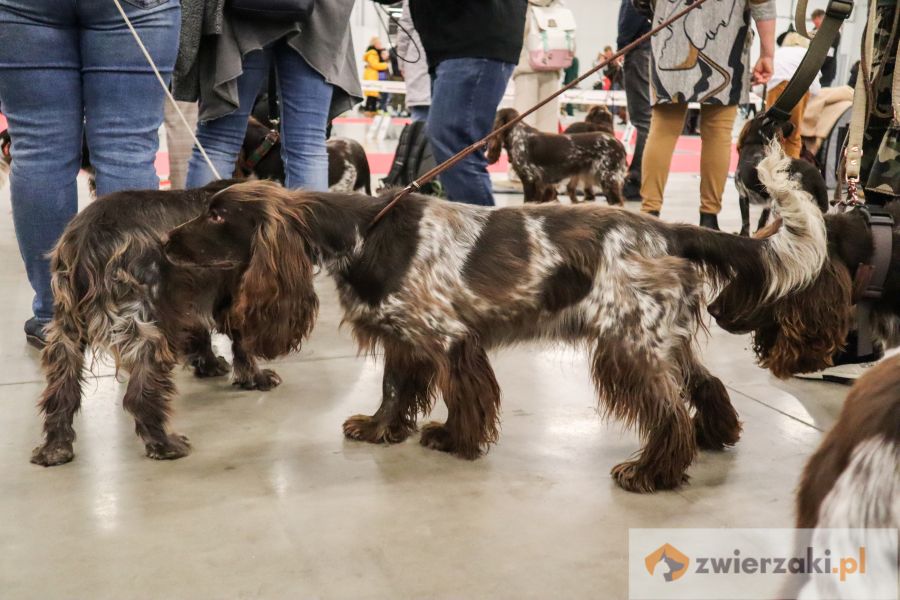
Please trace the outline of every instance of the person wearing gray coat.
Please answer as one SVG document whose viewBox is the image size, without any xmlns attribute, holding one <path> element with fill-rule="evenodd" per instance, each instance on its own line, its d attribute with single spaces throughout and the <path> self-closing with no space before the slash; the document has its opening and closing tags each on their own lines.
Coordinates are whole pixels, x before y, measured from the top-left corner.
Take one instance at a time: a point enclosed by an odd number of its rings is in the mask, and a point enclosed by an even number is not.
<svg viewBox="0 0 900 600">
<path fill-rule="evenodd" d="M 395 48 L 400 69 L 405 82 L 406 92 L 405 102 L 413 121 L 426 121 L 431 101 L 431 80 L 428 70 L 428 65 L 424 49 L 411 17 L 409 5 L 409 0 L 404 0 L 401 18 L 398 21 L 399 29 Z"/>
<path fill-rule="evenodd" d="M 224 0 L 196 0 L 184 3 L 180 46 L 173 79 L 175 97 L 184 101 L 199 101 L 199 122 L 197 136 L 221 177 L 231 176 L 245 134 L 249 115 L 272 65 L 275 71 L 280 102 L 281 144 L 287 187 L 320 190 L 327 189 L 326 127 L 329 120 L 352 107 L 361 97 L 349 22 L 354 0 L 317 1 L 308 23 L 242 19 L 227 12 Z M 196 147 L 189 165 L 186 186 L 190 188 L 202 186 L 214 179 L 215 175 Z"/>
</svg>

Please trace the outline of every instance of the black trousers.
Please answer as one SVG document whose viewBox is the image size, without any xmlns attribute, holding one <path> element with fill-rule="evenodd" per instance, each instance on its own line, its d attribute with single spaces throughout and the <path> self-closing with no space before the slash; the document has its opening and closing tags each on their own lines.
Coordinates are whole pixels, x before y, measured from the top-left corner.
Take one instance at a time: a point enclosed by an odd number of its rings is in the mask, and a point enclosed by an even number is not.
<svg viewBox="0 0 900 600">
<path fill-rule="evenodd" d="M 625 55 L 623 71 L 628 113 L 630 120 L 637 130 L 634 155 L 629 170 L 628 178 L 640 184 L 641 178 L 641 162 L 651 120 L 650 75 L 651 45 L 649 41 L 640 45 Z"/>
</svg>

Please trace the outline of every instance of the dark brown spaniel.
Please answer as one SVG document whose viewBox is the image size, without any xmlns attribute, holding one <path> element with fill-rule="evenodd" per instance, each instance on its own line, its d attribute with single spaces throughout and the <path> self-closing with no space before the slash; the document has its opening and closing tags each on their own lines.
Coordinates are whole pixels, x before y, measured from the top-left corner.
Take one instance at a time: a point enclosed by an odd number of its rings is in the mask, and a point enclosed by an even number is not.
<svg viewBox="0 0 900 600">
<path fill-rule="evenodd" d="M 301 289 L 309 274 L 298 267 L 292 270 L 290 255 L 285 255 L 277 272 L 291 274 L 291 280 L 260 280 L 256 263 L 247 268 L 248 256 L 219 256 L 200 265 L 170 262 L 163 254 L 164 235 L 174 227 L 206 212 L 211 196 L 234 181 L 214 183 L 202 189 L 186 191 L 134 191 L 115 193 L 96 200 L 72 220 L 52 253 L 51 262 L 55 309 L 42 358 L 47 384 L 39 405 L 44 416 L 44 444 L 34 450 L 32 462 L 46 466 L 65 463 L 73 459 L 73 417 L 80 407 L 86 350 L 105 351 L 130 375 L 123 406 L 135 417 L 136 430 L 152 459 L 175 459 L 189 454 L 188 438 L 168 431 L 169 403 L 176 392 L 171 373 L 180 360 L 190 364 L 198 377 L 222 376 L 230 369 L 226 361 L 214 354 L 209 340 L 212 328 L 232 337 L 234 357 L 234 383 L 245 389 L 269 390 L 281 383 L 274 371 L 259 369 L 254 357 L 274 357 L 295 348 L 311 326 L 315 308 L 308 290 Z M 309 312 L 304 323 L 292 320 L 300 303 Z M 262 232 L 258 244 L 264 246 L 274 234 Z M 255 294 L 253 302 L 247 300 L 247 293 Z"/>
<path fill-rule="evenodd" d="M 499 160 L 502 148 L 506 149 L 511 165 L 522 181 L 526 202 L 548 202 L 556 199 L 556 184 L 567 178 L 573 178 L 576 184 L 579 178 L 587 190 L 593 184 L 597 184 L 610 205 L 624 205 L 621 192 L 627 168 L 625 149 L 613 134 L 603 131 L 570 134 L 553 134 L 541 132 L 523 122 L 519 122 L 499 136 L 491 139 L 487 148 L 488 162 L 492 164 Z M 494 131 L 518 117 L 518 112 L 507 107 L 498 111 L 494 125 Z M 570 185 L 568 191 L 571 202 L 576 204 L 575 186 Z"/>
</svg>

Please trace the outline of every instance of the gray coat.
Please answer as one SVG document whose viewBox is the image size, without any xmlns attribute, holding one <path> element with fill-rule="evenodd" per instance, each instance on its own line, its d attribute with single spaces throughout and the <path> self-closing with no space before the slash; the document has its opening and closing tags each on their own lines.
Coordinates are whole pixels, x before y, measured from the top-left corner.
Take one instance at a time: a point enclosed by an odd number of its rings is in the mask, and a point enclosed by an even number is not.
<svg viewBox="0 0 900 600">
<path fill-rule="evenodd" d="M 290 47 L 299 53 L 313 69 L 320 73 L 334 88 L 329 119 L 348 110 L 362 97 L 353 48 L 349 19 L 354 0 L 318 0 L 308 24 L 268 22 L 252 22 L 236 18 L 224 11 L 225 0 L 183 0 L 181 40 L 173 78 L 173 88 L 176 98 L 186 101 L 200 101 L 200 120 L 209 120 L 229 114 L 238 108 L 236 79 L 241 73 L 241 58 L 249 52 L 260 49 L 277 40 L 286 38 Z"/>
<path fill-rule="evenodd" d="M 431 79 L 429 74 L 427 61 L 422 43 L 412 21 L 409 5 L 409 0 L 404 0 L 402 14 L 399 20 L 400 27 L 397 34 L 396 49 L 398 60 L 406 85 L 406 106 L 431 106 Z"/>
</svg>

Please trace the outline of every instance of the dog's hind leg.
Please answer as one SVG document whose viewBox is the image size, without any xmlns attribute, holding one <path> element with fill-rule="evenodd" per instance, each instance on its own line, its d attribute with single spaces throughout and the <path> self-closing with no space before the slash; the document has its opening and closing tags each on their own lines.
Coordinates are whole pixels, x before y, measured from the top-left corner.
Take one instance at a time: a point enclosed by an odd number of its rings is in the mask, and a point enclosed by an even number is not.
<svg viewBox="0 0 900 600">
<path fill-rule="evenodd" d="M 480 456 L 499 436 L 500 389 L 484 349 L 473 340 L 465 340 L 455 345 L 448 354 L 445 372 L 440 373 L 440 384 L 443 398 L 448 408 L 448 418 L 444 424 L 432 422 L 423 427 L 420 442 L 425 447 L 454 454 L 462 458 L 471 460 Z"/>
<path fill-rule="evenodd" d="M 398 443 L 404 441 L 416 428 L 416 420 L 419 413 L 427 413 L 431 409 L 434 391 L 435 370 L 432 362 L 425 358 L 416 356 L 410 348 L 396 344 L 388 344 L 385 348 L 385 363 L 382 387 L 382 403 L 374 415 L 357 415 L 349 417 L 343 424 L 344 435 L 351 439 L 373 443 Z"/>
<path fill-rule="evenodd" d="M 278 386 L 283 381 L 276 372 L 270 369 L 260 369 L 254 357 L 248 354 L 242 346 L 240 331 L 231 331 L 233 355 L 233 385 L 249 390 L 268 391 Z"/>
<path fill-rule="evenodd" d="M 533 203 L 541 201 L 538 195 L 539 189 L 538 185 L 534 182 L 530 180 L 522 179 L 524 202 L 527 203 Z"/>
<path fill-rule="evenodd" d="M 200 327 L 187 333 L 184 352 L 187 362 L 194 370 L 194 375 L 199 378 L 216 377 L 226 375 L 230 370 L 230 365 L 222 356 L 218 356 L 213 352 L 211 336 L 208 329 Z"/>
<path fill-rule="evenodd" d="M 766 206 L 762 211 L 757 225 L 757 231 L 758 231 L 764 228 L 768 222 L 770 215 L 771 211 L 770 207 Z"/>
<path fill-rule="evenodd" d="M 48 466 L 63 464 L 72 460 L 74 456 L 73 443 L 76 436 L 73 426 L 74 415 L 80 408 L 82 388 L 85 344 L 81 340 L 76 328 L 63 317 L 57 316 L 47 328 L 47 345 L 42 353 L 41 358 L 47 381 L 47 386 L 40 400 L 40 409 L 44 416 L 44 443 L 33 451 L 31 462 L 39 465 Z"/>
<path fill-rule="evenodd" d="M 741 225 L 740 236 L 749 237 L 750 233 L 750 205 L 749 198 L 745 195 L 741 194 L 739 197 L 739 204 L 742 227 Z"/>
<path fill-rule="evenodd" d="M 186 437 L 166 431 L 171 401 L 175 393 L 175 386 L 172 380 L 172 372 L 177 361 L 166 338 L 158 328 L 148 323 L 143 323 L 129 329 L 133 332 L 129 338 L 117 342 L 116 349 L 119 358 L 128 368 L 130 375 L 123 402 L 125 409 L 135 418 L 136 432 L 144 442 L 147 456 L 156 459 L 176 459 L 190 454 L 190 445 Z"/>
<path fill-rule="evenodd" d="M 722 450 L 737 443 L 741 433 L 741 424 L 724 385 L 718 378 L 714 376 L 701 364 L 694 362 L 688 381 L 688 397 L 696 412 L 693 419 L 698 446 L 702 449 Z"/>
<path fill-rule="evenodd" d="M 643 441 L 642 449 L 630 460 L 614 467 L 610 474 L 623 489 L 634 492 L 649 492 L 677 487 L 687 480 L 686 472 L 696 453 L 695 433 L 685 399 L 686 383 L 693 361 L 691 345 L 701 307 L 698 278 L 692 266 L 680 259 L 659 257 L 652 259 L 637 259 L 617 265 L 628 275 L 618 282 L 615 271 L 608 274 L 609 284 L 628 290 L 632 296 L 622 298 L 622 306 L 632 306 L 630 312 L 601 316 L 592 363 L 592 376 L 605 413 L 635 427 Z"/>
<path fill-rule="evenodd" d="M 607 412 L 629 423 L 636 424 L 644 445 L 634 458 L 613 467 L 611 474 L 617 484 L 627 491 L 643 493 L 675 488 L 687 480 L 686 470 L 692 461 L 696 451 L 693 427 L 681 394 L 678 367 L 670 362 L 639 353 L 631 353 L 625 344 L 609 344 L 601 340 L 595 353 L 593 375 Z"/>
<path fill-rule="evenodd" d="M 578 204 L 577 189 L 580 179 L 578 175 L 572 175 L 567 183 L 567 194 L 572 204 Z"/>
</svg>

